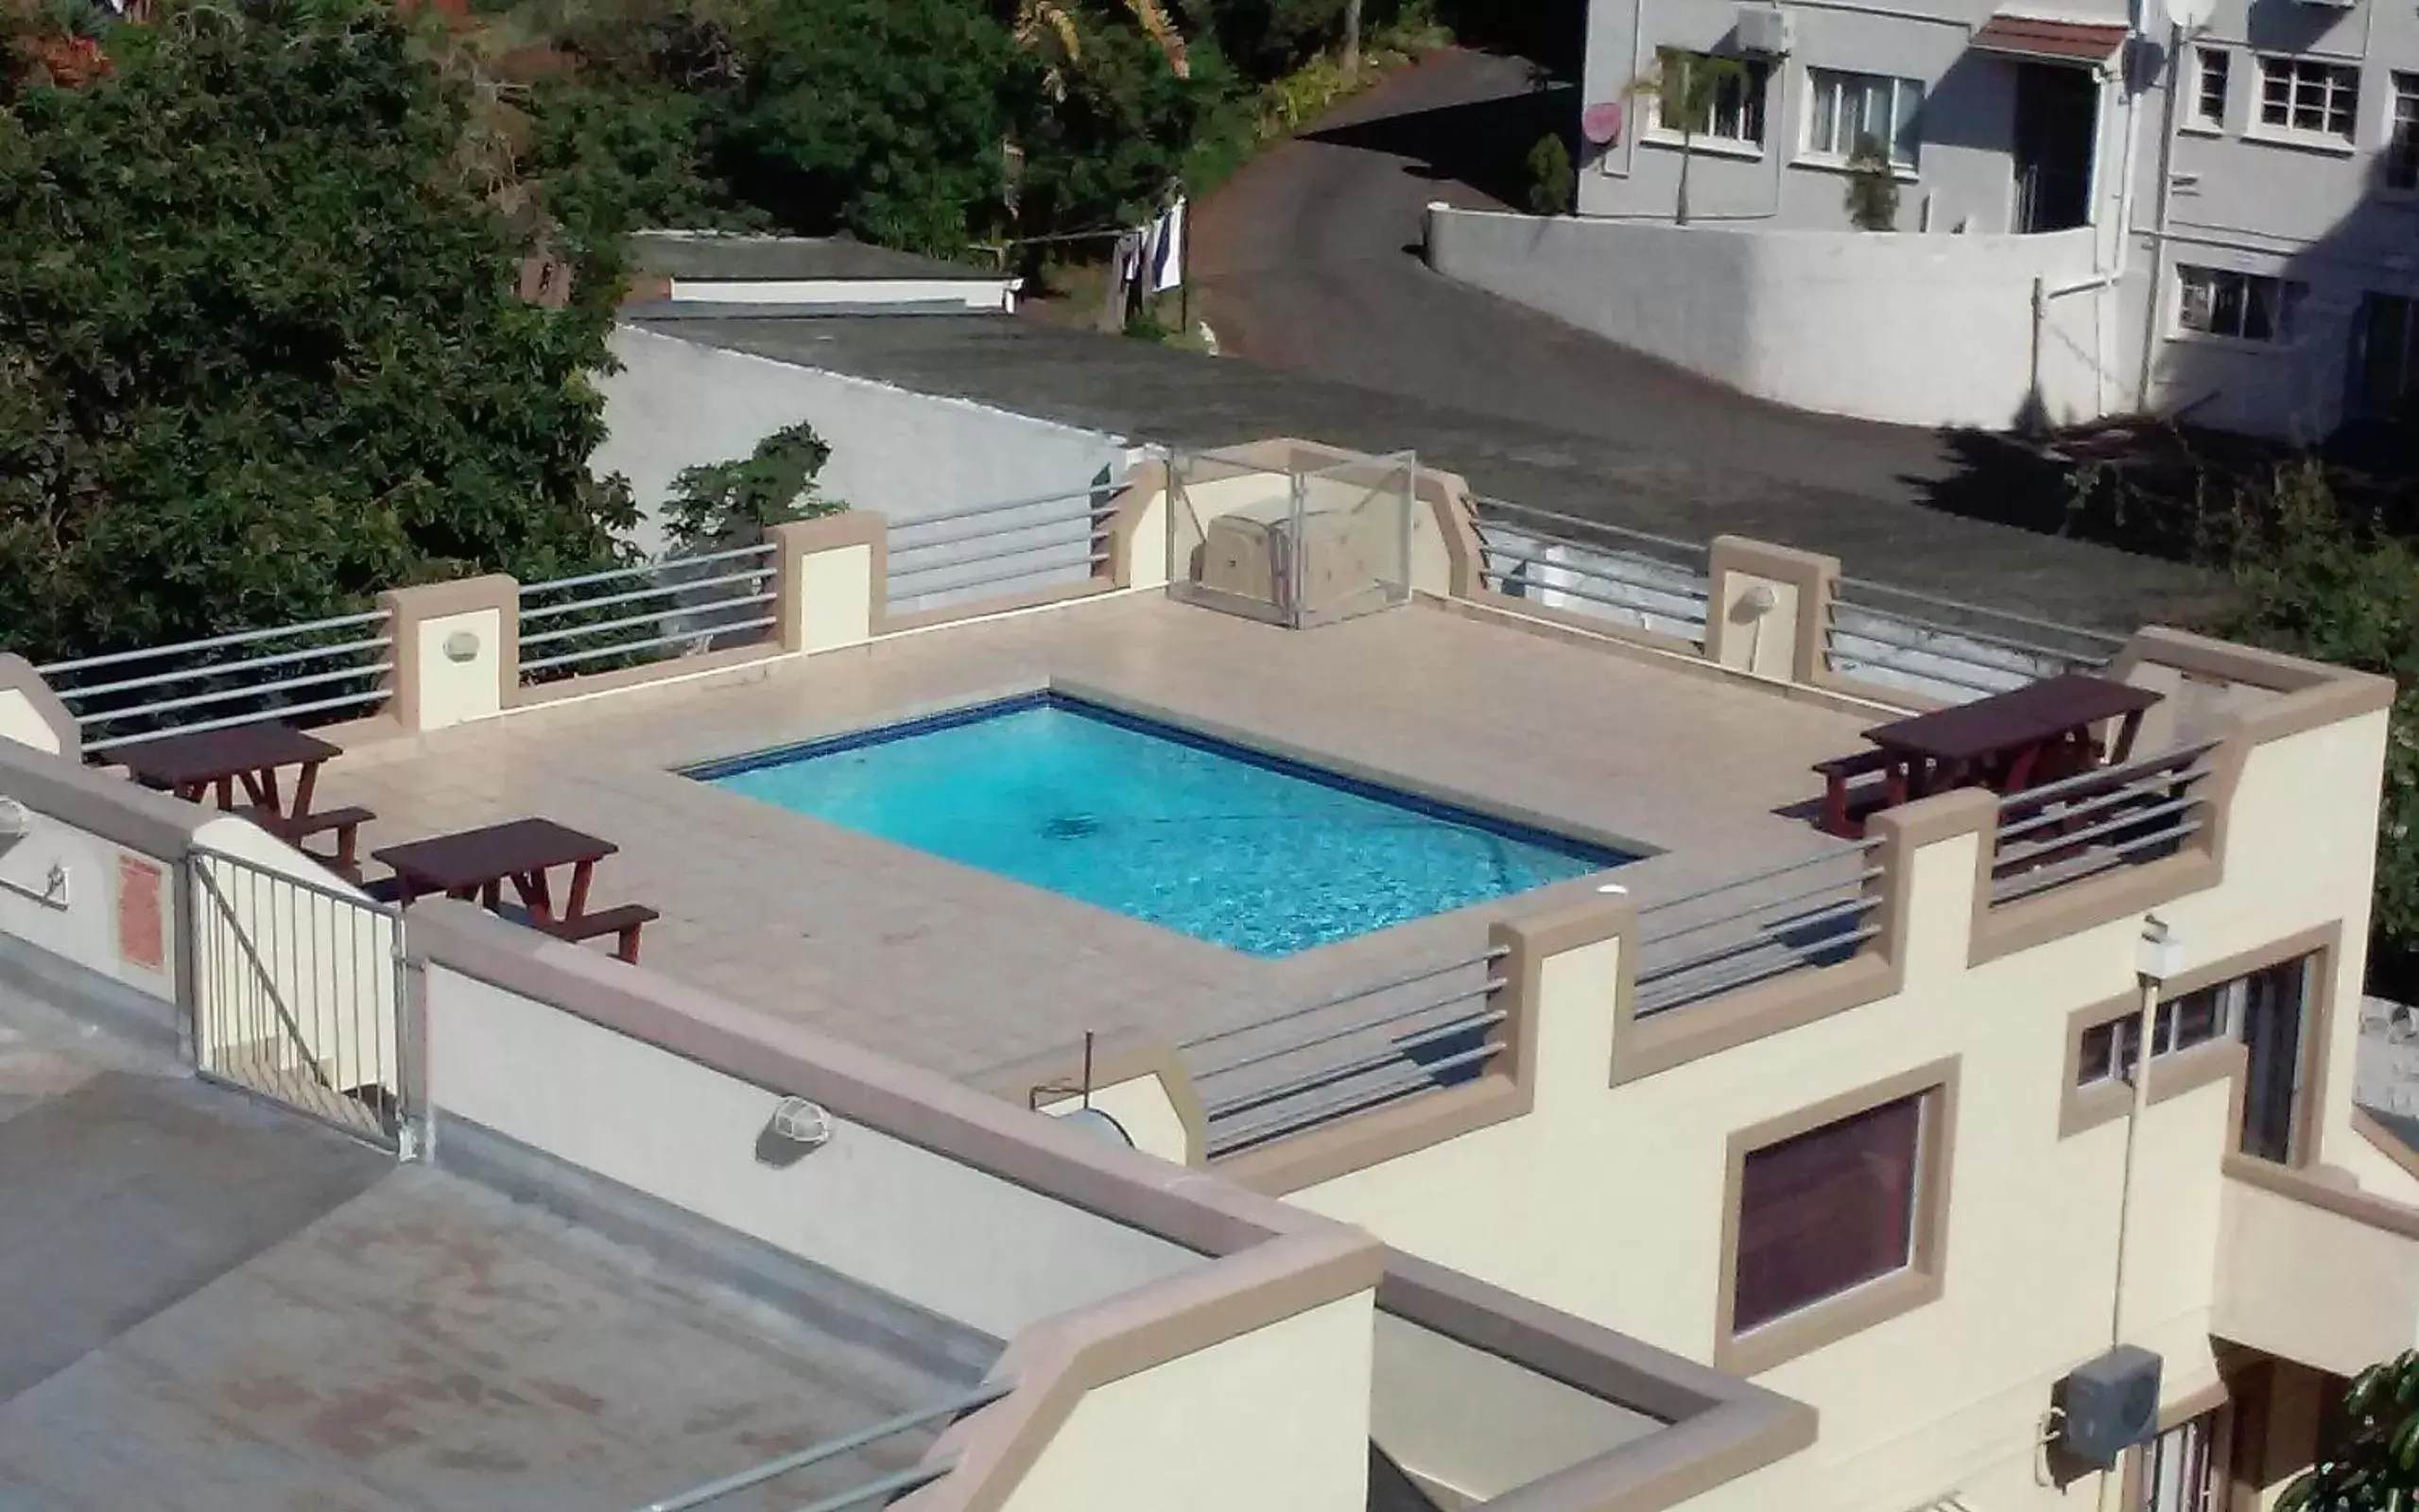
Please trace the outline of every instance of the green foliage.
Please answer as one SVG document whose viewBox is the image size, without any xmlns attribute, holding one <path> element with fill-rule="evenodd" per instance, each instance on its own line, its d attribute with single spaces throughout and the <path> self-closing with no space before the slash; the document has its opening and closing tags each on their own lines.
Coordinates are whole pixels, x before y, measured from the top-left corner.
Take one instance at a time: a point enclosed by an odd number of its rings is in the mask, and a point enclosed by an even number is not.
<svg viewBox="0 0 2419 1512">
<path fill-rule="evenodd" d="M 1575 191 L 1575 173 L 1569 151 L 1559 134 L 1548 134 L 1541 138 L 1528 155 L 1526 163 L 1529 177 L 1528 209 L 1538 215 L 1560 215 L 1569 212 Z"/>
<path fill-rule="evenodd" d="M 2305 462 L 2280 470 L 2253 510 L 2233 553 L 2241 600 L 2220 632 L 2254 644 L 2393 677 L 2400 683 L 2387 752 L 2373 913 L 2373 967 L 2398 975 L 2419 957 L 2419 848 L 2410 843 L 2419 823 L 2419 551 L 2343 510 L 2319 464 Z"/>
<path fill-rule="evenodd" d="M 1040 60 L 1023 57 L 1010 78 L 1006 106 L 1026 156 L 1018 210 L 1018 229 L 1025 233 L 1140 223 L 1158 212 L 1170 185 L 1182 178 L 1187 149 L 1209 127 L 1209 115 L 1232 82 L 1222 60 L 1207 49 L 1193 55 L 1189 78 L 1177 78 L 1157 44 L 1138 28 L 1100 13 L 1073 7 L 1086 41 L 1080 65 L 1062 71 L 1059 93 L 1047 89 Z"/>
<path fill-rule="evenodd" d="M 531 91 L 532 139 L 525 168 L 540 180 L 543 206 L 574 235 L 599 241 L 643 229 L 763 230 L 770 224 L 763 211 L 740 201 L 713 166 L 723 126 L 716 98 L 651 80 L 608 83 L 579 76 L 558 75 L 539 80 Z"/>
<path fill-rule="evenodd" d="M 168 0 L 149 26 L 109 25 L 103 36 L 112 74 L 74 90 L 33 80 L 0 113 L 0 619 L 11 646 L 41 659 L 339 613 L 392 584 L 496 568 L 540 577 L 601 563 L 632 513 L 625 490 L 590 481 L 585 460 L 601 437 L 600 401 L 587 375 L 605 368 L 612 259 L 582 255 L 574 306 L 545 310 L 512 294 L 522 246 L 464 169 L 468 101 L 442 79 L 391 12 L 366 5 Z"/>
<path fill-rule="evenodd" d="M 1874 134 L 1860 134 L 1848 163 L 1849 171 L 1844 196 L 1845 209 L 1853 225 L 1865 232 L 1895 232 L 1900 199 L 1899 184 L 1886 147 Z"/>
<path fill-rule="evenodd" d="M 665 514 L 666 537 L 677 549 L 702 549 L 759 541 L 770 524 L 845 512 L 848 505 L 817 492 L 814 482 L 832 451 L 809 425 L 802 421 L 772 433 L 757 444 L 747 459 L 685 467 L 675 478 Z"/>
<path fill-rule="evenodd" d="M 2289 1486 L 2276 1503 L 2276 1512 L 2406 1512 L 2419 1501 L 2419 1350 L 2406 1350 L 2393 1359 L 2369 1367 L 2348 1384 L 2342 1399 L 2342 1427 L 2336 1441 L 2320 1445 L 2318 1463 Z"/>
<path fill-rule="evenodd" d="M 1724 89 L 1741 86 L 1750 78 L 1747 65 L 1739 59 L 1665 48 L 1658 50 L 1655 72 L 1633 82 L 1630 95 L 1652 99 L 1660 125 L 1681 135 L 1681 157 L 1674 215 L 1675 224 L 1686 225 L 1689 215 L 1689 184 L 1694 138 L 1708 129 Z"/>
</svg>

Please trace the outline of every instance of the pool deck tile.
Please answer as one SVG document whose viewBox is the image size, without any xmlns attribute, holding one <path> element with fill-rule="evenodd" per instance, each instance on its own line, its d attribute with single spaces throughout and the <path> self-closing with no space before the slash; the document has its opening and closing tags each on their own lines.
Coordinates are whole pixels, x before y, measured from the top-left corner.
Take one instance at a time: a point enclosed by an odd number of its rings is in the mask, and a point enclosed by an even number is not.
<svg viewBox="0 0 2419 1512">
<path fill-rule="evenodd" d="M 942 629 L 675 685 L 578 702 L 351 752 L 322 776 L 324 799 L 374 808 L 367 849 L 527 815 L 544 816 L 615 841 L 621 852 L 598 868 L 597 903 L 642 900 L 664 913 L 645 936 L 648 967 L 961 1077 L 1078 1043 L 1084 1032 L 1131 1030 L 1180 1041 L 1480 949 L 1489 919 L 1543 911 L 1589 894 L 1601 874 L 1275 961 L 1256 959 L 707 786 L 673 770 L 1054 683 L 1295 753 L 1656 853 L 1615 874 L 1643 903 L 1839 846 L 1778 812 L 1817 796 L 1809 763 L 1856 748 L 1875 719 L 1420 606 L 1308 631 L 1285 631 L 1142 593 Z"/>
</svg>

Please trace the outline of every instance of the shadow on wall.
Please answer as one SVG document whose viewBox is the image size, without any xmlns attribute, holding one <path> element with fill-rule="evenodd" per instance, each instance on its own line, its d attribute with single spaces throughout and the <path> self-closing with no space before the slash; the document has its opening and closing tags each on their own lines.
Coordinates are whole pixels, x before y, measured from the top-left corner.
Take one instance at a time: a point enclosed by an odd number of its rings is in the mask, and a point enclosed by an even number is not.
<svg viewBox="0 0 2419 1512">
<path fill-rule="evenodd" d="M 1406 160 L 1413 177 L 1464 185 L 1504 207 L 1525 207 L 1530 187 L 1526 159 L 1540 138 L 1551 133 L 1564 139 L 1567 148 L 1575 143 L 1580 91 L 1568 84 L 1542 84 L 1528 93 L 1355 122 L 1305 134 L 1305 140 L 1362 149 Z"/>
</svg>

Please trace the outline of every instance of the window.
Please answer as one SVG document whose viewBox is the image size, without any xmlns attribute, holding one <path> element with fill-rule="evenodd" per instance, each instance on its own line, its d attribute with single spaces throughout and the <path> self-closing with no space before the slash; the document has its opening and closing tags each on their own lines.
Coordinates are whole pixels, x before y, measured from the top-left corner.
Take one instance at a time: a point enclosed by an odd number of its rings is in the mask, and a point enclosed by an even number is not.
<svg viewBox="0 0 2419 1512">
<path fill-rule="evenodd" d="M 2138 1504 L 2139 1512 L 2215 1512 L 2219 1504 L 2216 1480 L 2219 1413 L 2210 1411 L 2160 1434 L 2146 1449 Z"/>
<path fill-rule="evenodd" d="M 2289 339 L 2294 312 L 2307 289 L 2301 283 L 2223 269 L 2179 265 L 2179 327 L 2184 331 L 2253 342 L 2272 343 Z"/>
<path fill-rule="evenodd" d="M 2414 347 L 2414 312 L 2419 312 L 2419 303 L 2408 297 L 2373 292 L 2364 297 L 2356 356 L 2360 409 L 2371 415 L 2408 417 L 2419 409 L 2419 347 Z"/>
<path fill-rule="evenodd" d="M 1895 1100 L 1748 1153 L 1739 1186 L 1733 1330 L 1742 1332 L 1912 1264 L 1927 1095 Z"/>
<path fill-rule="evenodd" d="M 2267 128 L 2335 138 L 2347 144 L 2354 139 L 2358 109 L 2358 69 L 2352 66 L 2299 58 L 2262 57 L 2259 60 L 2261 74 L 2260 124 Z"/>
<path fill-rule="evenodd" d="M 2243 983 L 2238 981 L 2196 991 L 2158 1006 L 2153 1028 L 2152 1060 L 2234 1038 Z M 2080 1044 L 2076 1080 L 2078 1087 L 2107 1081 L 2129 1079 L 2136 1063 L 2139 1033 L 2137 1014 L 2086 1028 Z"/>
<path fill-rule="evenodd" d="M 1843 161 L 1854 158 L 1862 139 L 1869 137 L 1887 153 L 1892 164 L 1909 168 L 1915 163 L 1919 135 L 1916 119 L 1924 97 L 1924 86 L 1916 80 L 1824 69 L 1808 69 L 1810 99 L 1806 148 L 1809 156 Z"/>
<path fill-rule="evenodd" d="M 1687 135 L 1760 149 L 1765 138 L 1765 104 L 1770 67 L 1763 61 L 1666 49 L 1659 53 L 1658 87 L 1652 100 L 1655 129 L 1669 135 Z M 1693 107 L 1697 118 L 1688 119 Z"/>
<path fill-rule="evenodd" d="M 2191 117 L 2194 124 L 2213 129 L 2223 129 L 2230 72 L 2230 54 L 2220 48 L 2203 46 L 2196 49 L 2197 68 Z"/>
<path fill-rule="evenodd" d="M 2393 95 L 2385 169 L 2386 183 L 2390 188 L 2403 191 L 2419 190 L 2419 74 L 2397 72 L 2392 75 Z"/>
</svg>

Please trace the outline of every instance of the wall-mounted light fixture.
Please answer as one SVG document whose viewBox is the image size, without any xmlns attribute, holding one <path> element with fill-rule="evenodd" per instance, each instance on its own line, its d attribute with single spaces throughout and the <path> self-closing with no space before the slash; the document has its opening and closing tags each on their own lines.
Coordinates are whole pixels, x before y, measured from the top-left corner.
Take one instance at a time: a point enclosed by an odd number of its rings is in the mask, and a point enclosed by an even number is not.
<svg viewBox="0 0 2419 1512">
<path fill-rule="evenodd" d="M 465 629 L 453 632 L 443 640 L 441 650 L 447 660 L 457 663 L 467 663 L 478 655 L 481 641 L 475 632 Z"/>
</svg>

